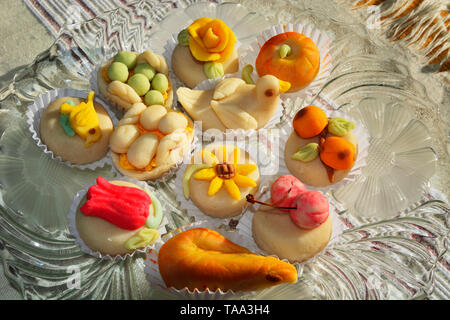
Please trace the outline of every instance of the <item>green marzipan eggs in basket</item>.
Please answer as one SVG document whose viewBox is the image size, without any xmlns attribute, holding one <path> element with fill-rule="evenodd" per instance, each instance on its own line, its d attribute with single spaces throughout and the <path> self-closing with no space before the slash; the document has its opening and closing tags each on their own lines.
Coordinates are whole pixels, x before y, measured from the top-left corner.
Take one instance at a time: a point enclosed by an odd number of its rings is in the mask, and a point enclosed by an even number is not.
<svg viewBox="0 0 450 320">
<path fill-rule="evenodd" d="M 97 84 L 102 95 L 122 108 L 126 110 L 130 109 L 133 104 L 141 102 L 148 106 L 155 105 L 162 105 L 168 108 L 172 108 L 173 98 L 173 89 L 169 74 L 169 69 L 166 60 L 161 56 L 150 50 L 147 50 L 140 54 L 134 52 L 122 51 L 118 52 L 114 57 L 100 66 L 97 76 Z"/>
</svg>

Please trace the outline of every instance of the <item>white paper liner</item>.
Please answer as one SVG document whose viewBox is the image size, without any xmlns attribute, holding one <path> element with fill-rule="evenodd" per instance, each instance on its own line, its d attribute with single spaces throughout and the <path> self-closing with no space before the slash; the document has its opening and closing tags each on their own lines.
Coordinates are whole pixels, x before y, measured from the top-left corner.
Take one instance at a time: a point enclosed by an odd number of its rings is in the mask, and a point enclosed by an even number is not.
<svg viewBox="0 0 450 320">
<path fill-rule="evenodd" d="M 94 170 L 103 167 L 107 164 L 112 165 L 110 158 L 110 151 L 101 159 L 91 163 L 83 165 L 79 165 L 73 164 L 68 161 L 63 161 L 61 157 L 55 155 L 43 142 L 40 138 L 40 120 L 45 110 L 50 103 L 55 100 L 62 97 L 74 97 L 84 99 L 88 97 L 89 91 L 84 91 L 76 90 L 68 88 L 63 88 L 50 91 L 38 98 L 30 105 L 26 114 L 26 120 L 33 139 L 42 151 L 56 161 L 65 165 L 83 170 L 87 169 Z M 102 105 L 105 109 L 110 117 L 114 128 L 118 121 L 116 117 L 107 104 L 97 97 L 95 93 L 94 101 Z"/>
<path fill-rule="evenodd" d="M 137 249 L 131 253 L 127 253 L 123 255 L 118 255 L 112 256 L 108 254 L 102 254 L 101 252 L 92 250 L 86 245 L 79 235 L 76 225 L 76 215 L 79 205 L 86 195 L 90 187 L 96 183 L 96 182 L 79 191 L 75 196 L 70 207 L 68 217 L 69 222 L 68 226 L 71 233 L 75 238 L 75 242 L 80 246 L 83 252 L 100 259 L 116 261 L 122 261 L 133 256 L 136 252 L 145 253 L 154 247 L 155 243 L 146 247 Z M 144 182 L 121 176 L 123 177 L 105 178 L 107 181 L 118 180 L 129 182 L 135 184 L 141 188 L 149 190 L 156 197 L 155 193 L 149 185 Z M 167 207 L 165 206 L 164 202 L 160 201 L 163 213 L 163 218 L 157 230 L 158 230 L 160 237 L 167 232 L 166 227 L 168 220 L 166 216 L 168 213 Z"/>
<path fill-rule="evenodd" d="M 126 111 L 121 107 L 120 107 L 113 101 L 104 96 L 100 91 L 98 85 L 98 74 L 99 70 L 103 67 L 105 63 L 111 60 L 117 53 L 106 56 L 98 65 L 96 65 L 91 73 L 91 76 L 89 80 L 91 88 L 100 96 L 112 106 L 114 106 L 116 110 L 115 111 L 120 119 Z M 176 88 L 174 81 L 173 82 L 172 72 L 169 67 L 169 80 L 171 84 L 172 88 L 173 96 L 173 101 L 171 106 L 172 110 L 177 105 L 177 101 Z"/>
<path fill-rule="evenodd" d="M 361 122 L 354 119 L 342 112 L 336 110 L 328 103 L 318 97 L 315 98 L 314 105 L 321 108 L 324 111 L 328 118 L 338 117 L 342 117 L 355 123 L 355 128 L 353 132 L 358 142 L 358 153 L 357 158 L 352 168 L 348 174 L 343 180 L 325 187 L 316 187 L 305 184 L 309 189 L 325 192 L 331 189 L 337 189 L 354 180 L 360 175 L 363 167 L 367 165 L 367 160 L 370 144 L 370 136 L 368 131 Z M 293 132 L 292 119 L 288 119 L 287 123 L 280 128 L 279 155 L 279 175 L 292 174 L 287 167 L 284 156 L 285 145 L 291 134 Z M 294 105 L 300 105 L 298 98 L 294 103 Z"/>
<path fill-rule="evenodd" d="M 214 300 L 235 299 L 252 296 L 256 294 L 256 291 L 244 292 L 241 291 L 237 292 L 230 290 L 224 292 L 220 289 L 213 291 L 207 289 L 203 291 L 199 291 L 198 289 L 191 291 L 187 288 L 182 289 L 168 288 L 163 280 L 159 271 L 158 258 L 159 251 L 164 243 L 177 234 L 190 229 L 197 228 L 207 228 L 218 232 L 231 241 L 250 250 L 251 252 L 256 253 L 258 248 L 253 241 L 244 235 L 238 230 L 228 231 L 218 228 L 206 221 L 198 221 L 182 227 L 173 232 L 168 234 L 163 237 L 164 239 L 157 242 L 154 249 L 148 252 L 145 262 L 145 266 L 144 271 L 151 285 L 160 289 L 165 290 L 182 299 L 199 300 Z M 282 261 L 287 262 L 287 260 Z"/>
<path fill-rule="evenodd" d="M 242 215 L 250 206 L 250 204 L 247 205 L 241 214 L 235 216 L 230 218 L 215 218 L 204 213 L 189 199 L 186 199 L 183 192 L 182 183 L 187 164 L 189 164 L 190 158 L 189 161 L 185 163 L 177 173 L 175 180 L 175 184 L 177 187 L 174 191 L 176 197 L 176 201 L 179 203 L 180 209 L 187 211 L 187 216 L 194 217 L 195 221 L 205 221 L 217 227 L 224 225 L 233 225 L 239 220 Z M 223 145 L 221 144 L 229 145 L 233 147 L 237 147 L 247 152 L 257 165 L 260 175 L 260 181 L 258 190 L 255 196 L 259 196 L 261 189 L 270 182 L 270 175 L 267 175 L 262 172 L 259 159 L 269 157 L 259 155 L 261 149 L 250 143 L 246 144 L 245 141 L 239 140 L 235 141 L 231 140 L 225 140 L 221 143 L 215 142 L 207 145 L 209 146 L 214 145 Z M 201 150 L 203 146 L 199 145 L 197 149 L 192 153 L 195 154 Z M 252 148 L 246 147 L 251 144 Z"/>
<path fill-rule="evenodd" d="M 320 58 L 320 69 L 315 79 L 306 87 L 298 91 L 294 92 L 282 93 L 281 96 L 284 99 L 289 98 L 293 99 L 297 97 L 304 98 L 308 96 L 314 96 L 326 82 L 330 75 L 332 68 L 332 58 L 329 52 L 331 45 L 331 40 L 326 33 L 310 25 L 296 24 L 289 23 L 284 25 L 282 24 L 277 25 L 265 30 L 257 37 L 255 41 L 250 44 L 245 52 L 241 55 L 239 60 L 240 66 L 240 72 L 247 65 L 251 65 L 255 68 L 251 75 L 254 80 L 258 79 L 258 75 L 256 71 L 255 63 L 261 47 L 271 38 L 279 34 L 287 32 L 296 32 L 304 35 L 310 38 L 315 43 L 319 50 Z"/>
<path fill-rule="evenodd" d="M 301 263 L 297 262 L 294 263 L 290 262 L 298 269 L 300 269 L 300 266 L 305 263 L 309 263 L 325 252 L 327 249 L 331 248 L 334 244 L 338 243 L 340 235 L 342 234 L 347 227 L 344 224 L 339 218 L 338 213 L 340 212 L 336 205 L 331 201 L 330 202 L 330 197 L 326 197 L 329 202 L 329 213 L 332 220 L 332 233 L 329 242 L 326 247 L 317 254 L 312 258 Z M 251 209 L 247 210 L 241 219 L 236 227 L 239 231 L 247 239 L 251 239 L 252 243 L 252 246 L 256 246 L 258 249 L 255 253 L 266 255 L 270 254 L 258 247 L 253 237 L 252 224 L 253 216 L 258 209 L 262 205 L 254 204 Z M 267 185 L 262 192 L 263 193 L 260 197 L 256 197 L 258 200 L 271 203 L 270 186 L 281 174 L 279 176 L 277 176 L 270 181 L 270 185 Z"/>
</svg>

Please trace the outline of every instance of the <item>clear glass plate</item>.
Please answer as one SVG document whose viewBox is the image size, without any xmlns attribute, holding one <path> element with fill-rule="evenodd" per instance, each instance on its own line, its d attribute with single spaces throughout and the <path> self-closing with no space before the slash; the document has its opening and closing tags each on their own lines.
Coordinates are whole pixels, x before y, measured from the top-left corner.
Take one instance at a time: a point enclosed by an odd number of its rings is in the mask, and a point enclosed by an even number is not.
<svg viewBox="0 0 450 320">
<path fill-rule="evenodd" d="M 431 179 L 437 167 L 439 173 L 445 172 L 445 152 L 440 141 L 444 136 L 438 106 L 429 99 L 422 84 L 412 78 L 408 67 L 396 61 L 393 57 L 404 59 L 403 53 L 371 37 L 363 25 L 332 1 L 242 1 L 245 6 L 232 3 L 198 3 L 194 1 L 163 2 L 140 1 L 104 14 L 81 24 L 66 26 L 52 47 L 37 57 L 35 62 L 16 75 L 14 81 L 0 93 L 0 180 L 1 186 L 0 247 L 6 275 L 26 299 L 144 299 L 172 298 L 164 292 L 150 288 L 143 272 L 144 257 L 138 254 L 123 262 L 102 261 L 82 253 L 69 232 L 67 225 L 67 213 L 74 194 L 100 175 L 110 177 L 114 173 L 107 167 L 93 171 L 69 168 L 49 159 L 31 140 L 24 117 L 27 107 L 36 97 L 53 88 L 66 87 L 82 90 L 89 89 L 90 73 L 103 58 L 120 49 L 140 51 L 148 47 L 161 54 L 169 36 L 188 24 L 190 20 L 203 16 L 217 17 L 227 21 L 243 45 L 252 41 L 255 34 L 275 23 L 298 22 L 314 24 L 332 36 L 333 73 L 318 96 L 332 102 L 338 108 L 365 122 L 375 140 L 371 154 L 378 156 L 368 166 L 355 190 L 347 186 L 331 193 L 343 208 L 340 218 L 347 228 L 337 243 L 315 258 L 302 265 L 300 281 L 296 284 L 276 287 L 259 293 L 255 298 L 268 299 L 414 299 L 434 296 L 448 299 L 447 241 L 448 231 L 448 207 L 444 202 L 427 199 Z M 169 231 L 189 222 L 186 212 L 179 210 L 173 191 L 174 179 L 157 184 L 159 197 L 168 204 Z M 75 270 L 80 272 L 80 287 L 71 286 Z M 391 180 L 373 178 L 381 170 Z M 286 105 L 287 115 L 299 107 Z M 399 179 L 403 182 L 395 187 L 388 186 Z M 313 103 L 316 97 L 312 97 L 303 103 Z M 403 138 L 412 135 L 414 140 Z M 436 163 L 436 152 L 440 160 Z"/>
</svg>

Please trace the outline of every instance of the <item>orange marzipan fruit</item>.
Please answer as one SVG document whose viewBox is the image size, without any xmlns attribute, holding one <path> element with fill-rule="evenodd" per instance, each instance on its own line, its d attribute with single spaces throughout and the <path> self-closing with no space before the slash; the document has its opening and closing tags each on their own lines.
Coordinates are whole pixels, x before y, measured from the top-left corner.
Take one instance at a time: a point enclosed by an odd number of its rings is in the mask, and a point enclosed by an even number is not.
<svg viewBox="0 0 450 320">
<path fill-rule="evenodd" d="M 322 146 L 322 149 L 320 153 L 321 160 L 327 165 L 332 168 L 336 170 L 347 170 L 352 168 L 354 164 L 355 158 L 355 146 L 350 142 L 340 137 L 333 136 L 326 138 Z"/>
<path fill-rule="evenodd" d="M 310 105 L 299 110 L 295 116 L 293 122 L 293 127 L 296 133 L 302 138 L 306 139 L 314 137 L 320 134 L 328 124 L 328 119 L 324 111 L 320 108 L 314 105 Z"/>
<path fill-rule="evenodd" d="M 277 78 L 291 83 L 290 92 L 299 90 L 305 87 L 314 80 L 318 73 L 320 68 L 320 56 L 318 48 L 312 40 L 306 36 L 296 32 L 286 32 L 275 36 L 269 39 L 262 47 L 257 57 L 255 64 L 259 77 L 269 74 L 276 76 Z M 280 47 L 284 44 L 289 45 L 291 49 L 291 53 L 283 59 L 279 53 Z"/>
</svg>

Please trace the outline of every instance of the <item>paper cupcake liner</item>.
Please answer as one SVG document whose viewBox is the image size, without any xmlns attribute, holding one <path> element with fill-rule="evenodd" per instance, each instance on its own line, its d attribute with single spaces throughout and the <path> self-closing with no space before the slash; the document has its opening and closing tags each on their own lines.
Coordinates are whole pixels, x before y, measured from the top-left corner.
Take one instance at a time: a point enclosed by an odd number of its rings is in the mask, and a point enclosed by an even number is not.
<svg viewBox="0 0 450 320">
<path fill-rule="evenodd" d="M 318 257 L 329 249 L 335 244 L 339 242 L 339 238 L 346 228 L 343 222 L 339 218 L 339 210 L 337 206 L 330 197 L 326 197 L 329 202 L 329 213 L 332 220 L 332 233 L 329 241 L 326 247 L 312 258 L 301 263 L 297 262 L 292 263 L 298 270 L 302 270 L 301 266 L 306 263 L 309 263 Z M 259 204 L 255 204 L 252 208 L 246 211 L 246 212 L 240 220 L 236 228 L 248 241 L 250 241 L 252 246 L 259 248 L 254 252 L 263 255 L 268 255 L 268 253 L 258 247 L 253 237 L 252 224 L 253 216 L 260 206 Z M 270 182 L 262 191 L 262 195 L 259 197 L 261 202 L 271 202 L 270 189 L 270 185 L 280 176 L 275 176 Z M 275 255 L 270 255 L 279 259 L 281 259 Z"/>
<path fill-rule="evenodd" d="M 175 184 L 177 187 L 174 191 L 177 203 L 178 202 L 181 210 L 186 210 L 188 216 L 194 218 L 194 221 L 205 221 L 217 227 L 226 226 L 233 228 L 250 206 L 249 203 L 240 214 L 230 218 L 216 218 L 208 215 L 203 212 L 196 206 L 192 200 L 185 198 L 182 187 L 184 174 L 191 159 L 190 157 L 188 161 L 183 164 L 180 170 L 176 173 Z M 248 145 L 245 141 L 239 140 L 234 140 L 230 139 L 222 142 L 216 142 L 208 144 L 208 146 L 225 144 L 245 150 L 256 163 L 260 174 L 260 181 L 258 190 L 254 196 L 259 196 L 262 188 L 267 185 L 270 180 L 270 175 L 266 174 L 264 165 L 260 165 L 259 159 L 263 158 L 265 160 L 270 159 L 270 155 L 260 155 L 260 153 L 264 154 L 260 147 L 255 143 L 249 142 Z M 193 155 L 202 150 L 203 146 L 199 144 L 193 154 Z"/>
<path fill-rule="evenodd" d="M 144 270 L 148 280 L 152 286 L 166 291 L 182 299 L 203 300 L 213 300 L 236 299 L 244 297 L 250 297 L 256 294 L 256 291 L 242 292 L 243 291 L 235 292 L 231 290 L 223 291 L 220 289 L 213 291 L 207 289 L 203 291 L 199 291 L 198 289 L 191 291 L 187 288 L 182 289 L 168 288 L 163 280 L 159 271 L 158 258 L 159 251 L 165 242 L 177 234 L 190 229 L 197 228 L 208 228 L 218 232 L 231 241 L 250 250 L 250 251 L 255 253 L 258 249 L 250 239 L 238 231 L 228 231 L 218 228 L 206 221 L 198 221 L 182 227 L 171 233 L 166 234 L 156 245 L 154 249 L 148 252 Z M 286 262 L 288 260 L 282 260 Z"/>
<path fill-rule="evenodd" d="M 91 88 L 100 96 L 112 106 L 114 106 L 115 112 L 118 118 L 122 118 L 122 117 L 126 111 L 115 103 L 103 95 L 100 91 L 98 85 L 98 74 L 99 70 L 103 67 L 105 63 L 109 61 L 114 57 L 116 53 L 107 56 L 99 64 L 95 66 L 92 72 L 89 80 Z M 173 99 L 171 107 L 173 110 L 177 103 L 176 87 L 175 85 L 170 67 L 169 68 L 169 80 L 172 86 L 173 95 Z"/>
<path fill-rule="evenodd" d="M 110 151 L 101 159 L 91 163 L 83 165 L 79 165 L 73 164 L 68 161 L 63 161 L 61 157 L 55 156 L 53 152 L 49 150 L 46 144 L 44 144 L 40 137 L 40 120 L 45 110 L 50 103 L 56 99 L 63 97 L 73 97 L 86 99 L 89 93 L 90 92 L 77 90 L 66 88 L 62 88 L 50 91 L 38 98 L 30 105 L 28 110 L 26 113 L 26 120 L 33 139 L 41 150 L 47 155 L 56 161 L 70 167 L 76 168 L 84 170 L 87 169 L 94 170 L 103 167 L 107 164 L 112 166 L 112 163 L 110 159 Z M 109 115 L 114 126 L 117 124 L 118 120 L 107 104 L 98 98 L 96 93 L 94 100 L 103 106 Z"/>
<path fill-rule="evenodd" d="M 118 255 L 112 256 L 108 254 L 102 254 L 101 252 L 90 249 L 83 241 L 78 232 L 76 225 L 76 213 L 81 202 L 85 197 L 90 187 L 96 183 L 87 186 L 76 194 L 69 210 L 68 218 L 69 222 L 68 226 L 71 233 L 75 238 L 75 241 L 80 247 L 83 252 L 100 259 L 115 261 L 123 261 L 133 256 L 136 252 L 145 253 L 150 249 L 154 248 L 155 244 L 150 245 L 143 248 L 137 249 L 132 253 L 127 253 L 123 255 Z M 105 179 L 109 181 L 114 180 L 121 180 L 135 184 L 143 189 L 149 190 L 155 195 L 154 191 L 150 186 L 144 182 L 122 176 L 120 177 Z M 168 223 L 166 215 L 167 210 L 164 202 L 160 201 L 163 212 L 163 218 L 157 230 L 158 230 L 160 237 L 167 232 L 166 227 Z"/>
<path fill-rule="evenodd" d="M 282 99 L 288 98 L 293 99 L 299 97 L 305 98 L 307 96 L 312 96 L 317 93 L 324 84 L 325 84 L 331 73 L 332 67 L 332 58 L 329 52 L 331 44 L 331 40 L 326 33 L 310 25 L 296 24 L 289 23 L 284 25 L 282 24 L 277 25 L 265 30 L 257 37 L 255 41 L 250 44 L 245 52 L 241 56 L 239 60 L 241 70 L 247 65 L 255 66 L 255 62 L 261 47 L 271 38 L 279 34 L 287 32 L 296 32 L 304 35 L 310 38 L 315 43 L 319 50 L 320 58 L 320 69 L 315 79 L 306 87 L 298 91 L 290 93 L 285 93 L 281 94 Z M 256 80 L 258 76 L 255 67 L 252 75 L 252 79 Z"/>
<path fill-rule="evenodd" d="M 343 180 L 325 187 L 316 187 L 304 184 L 309 188 L 307 189 L 322 191 L 324 193 L 331 189 L 337 189 L 356 179 L 360 175 L 362 170 L 367 164 L 367 158 L 370 145 L 370 136 L 368 131 L 361 122 L 354 119 L 343 113 L 344 112 L 337 111 L 327 102 L 317 97 L 313 104 L 319 107 L 324 111 L 328 118 L 339 117 L 343 117 L 355 123 L 355 129 L 353 129 L 353 134 L 357 137 L 358 143 L 358 156 L 352 168 L 348 174 Z M 290 117 L 285 124 L 280 129 L 279 154 L 279 175 L 292 174 L 287 167 L 284 156 L 284 151 L 286 143 L 292 132 L 293 132 L 292 120 Z M 300 105 L 298 98 L 294 103 L 294 105 Z M 297 110 L 297 111 L 304 107 L 303 106 Z"/>
</svg>

